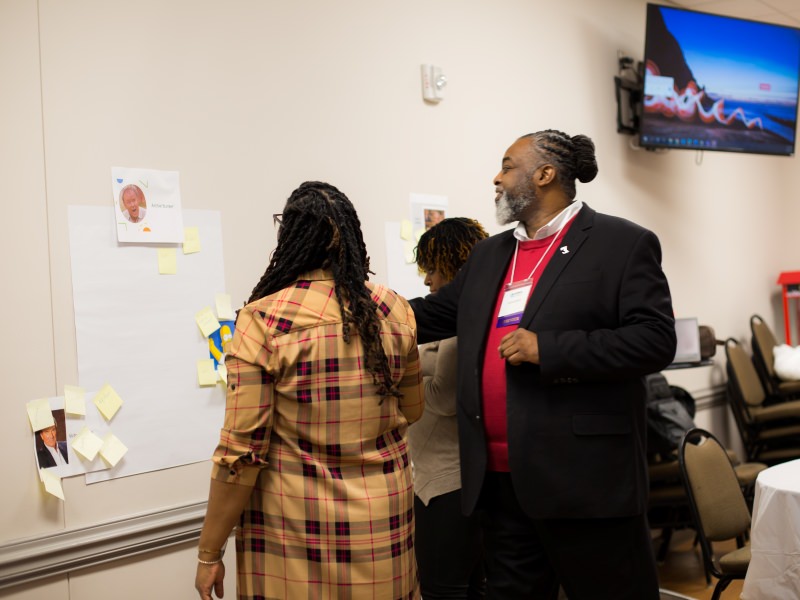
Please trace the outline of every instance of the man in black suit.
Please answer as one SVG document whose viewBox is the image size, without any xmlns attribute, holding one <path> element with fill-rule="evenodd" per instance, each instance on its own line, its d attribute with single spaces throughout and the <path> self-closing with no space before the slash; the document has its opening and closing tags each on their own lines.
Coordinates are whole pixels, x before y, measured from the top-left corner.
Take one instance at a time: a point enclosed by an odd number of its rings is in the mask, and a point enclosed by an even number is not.
<svg viewBox="0 0 800 600">
<path fill-rule="evenodd" d="M 57 427 L 54 425 L 36 432 L 40 438 L 41 444 L 37 444 L 37 457 L 40 469 L 53 467 L 60 465 L 68 464 L 68 454 L 66 441 L 57 441 Z"/>
<path fill-rule="evenodd" d="M 417 318 L 419 343 L 458 335 L 458 410 L 463 512 L 486 511 L 485 538 L 489 599 L 554 599 L 560 582 L 571 600 L 656 600 L 660 595 L 646 515 L 647 492 L 645 398 L 644 375 L 662 370 L 674 357 L 676 343 L 670 293 L 661 265 L 661 248 L 655 234 L 629 221 L 598 213 L 576 199 L 575 180 L 590 182 L 598 173 L 593 144 L 589 137 L 548 130 L 521 137 L 507 151 L 495 181 L 497 218 L 502 225 L 518 221 L 518 226 L 479 243 L 453 282 L 432 295 L 410 301 Z"/>
</svg>

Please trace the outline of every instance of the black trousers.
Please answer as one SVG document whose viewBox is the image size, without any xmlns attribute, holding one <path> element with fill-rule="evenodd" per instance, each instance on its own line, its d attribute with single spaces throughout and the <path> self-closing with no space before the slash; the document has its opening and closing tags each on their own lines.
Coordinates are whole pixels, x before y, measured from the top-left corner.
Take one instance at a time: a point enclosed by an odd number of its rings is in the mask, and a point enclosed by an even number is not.
<svg viewBox="0 0 800 600">
<path fill-rule="evenodd" d="M 426 506 L 415 495 L 415 549 L 420 577 L 423 600 L 472 600 L 485 598 L 485 579 L 483 567 L 480 518 L 477 513 L 469 517 L 463 515 L 461 510 L 460 489 L 434 498 Z"/>
<path fill-rule="evenodd" d="M 605 519 L 533 519 L 527 516 L 518 503 L 509 473 L 486 473 L 480 504 L 485 520 L 484 541 L 487 582 L 487 597 L 491 600 L 556 600 L 560 583 L 570 600 L 659 600 L 658 578 L 646 516 Z"/>
</svg>

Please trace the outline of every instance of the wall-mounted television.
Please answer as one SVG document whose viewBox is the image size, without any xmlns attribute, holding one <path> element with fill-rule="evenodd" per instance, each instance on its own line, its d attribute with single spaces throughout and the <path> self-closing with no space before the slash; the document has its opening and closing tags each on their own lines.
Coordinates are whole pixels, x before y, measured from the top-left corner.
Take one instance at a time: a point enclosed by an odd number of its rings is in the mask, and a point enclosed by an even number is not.
<svg viewBox="0 0 800 600">
<path fill-rule="evenodd" d="M 645 44 L 643 104 L 639 132 L 640 146 L 647 148 L 670 148 L 742 152 L 792 156 L 795 148 L 800 70 L 800 29 L 648 3 Z"/>
</svg>

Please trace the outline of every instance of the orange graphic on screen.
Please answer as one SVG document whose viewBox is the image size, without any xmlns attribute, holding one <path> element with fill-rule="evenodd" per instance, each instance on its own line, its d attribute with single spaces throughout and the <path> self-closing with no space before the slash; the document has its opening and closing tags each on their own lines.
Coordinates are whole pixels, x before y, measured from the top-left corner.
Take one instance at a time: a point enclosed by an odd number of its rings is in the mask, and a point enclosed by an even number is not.
<svg viewBox="0 0 800 600">
<path fill-rule="evenodd" d="M 748 129 L 756 128 L 763 130 L 762 122 L 760 116 L 749 120 L 742 109 L 738 107 L 726 117 L 724 113 L 724 99 L 720 98 L 707 109 L 703 108 L 702 101 L 706 96 L 705 92 L 699 89 L 694 81 L 690 81 L 683 90 L 674 87 L 675 94 L 672 98 L 660 95 L 647 95 L 644 99 L 644 111 L 651 113 L 659 113 L 664 116 L 671 118 L 676 116 L 683 121 L 690 122 L 697 118 L 704 123 L 709 124 L 714 122 L 727 126 L 737 119 L 741 121 Z M 649 59 L 645 66 L 648 76 L 660 76 L 660 71 L 657 65 Z"/>
</svg>

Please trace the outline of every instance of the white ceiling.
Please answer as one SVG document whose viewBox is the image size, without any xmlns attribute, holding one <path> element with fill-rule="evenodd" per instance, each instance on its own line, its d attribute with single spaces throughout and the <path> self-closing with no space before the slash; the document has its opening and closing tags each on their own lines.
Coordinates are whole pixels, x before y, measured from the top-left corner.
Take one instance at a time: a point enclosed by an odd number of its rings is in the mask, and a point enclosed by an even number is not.
<svg viewBox="0 0 800 600">
<path fill-rule="evenodd" d="M 667 0 L 665 3 L 700 11 L 761 21 L 796 27 L 800 27 L 800 0 Z"/>
</svg>

